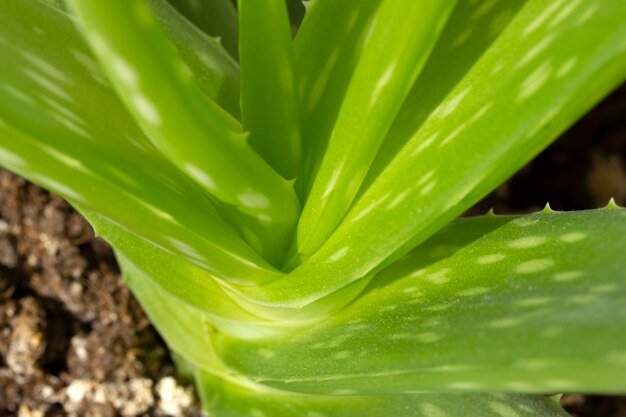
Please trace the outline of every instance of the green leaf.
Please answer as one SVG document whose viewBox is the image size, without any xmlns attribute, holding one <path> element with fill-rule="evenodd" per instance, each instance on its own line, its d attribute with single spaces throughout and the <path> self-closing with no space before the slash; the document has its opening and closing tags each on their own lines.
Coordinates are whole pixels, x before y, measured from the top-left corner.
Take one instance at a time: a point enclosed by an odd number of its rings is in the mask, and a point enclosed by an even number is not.
<svg viewBox="0 0 626 417">
<path fill-rule="evenodd" d="M 229 0 L 205 0 L 201 1 L 191 0 L 167 0 L 191 22 L 200 29 L 210 36 L 219 38 L 220 42 L 232 57 L 237 59 L 238 55 L 238 31 L 237 12 L 233 3 Z"/>
<path fill-rule="evenodd" d="M 433 51 L 392 126 L 368 173 L 361 190 L 360 194 L 367 190 L 389 163 L 402 149 L 428 117 L 443 101 L 490 46 L 499 37 L 527 0 L 491 0 L 487 2 L 458 1 Z"/>
<path fill-rule="evenodd" d="M 61 11 L 67 12 L 67 8 L 66 8 L 64 0 L 34 0 L 34 2 L 39 1 L 40 1 L 49 5 Z"/>
<path fill-rule="evenodd" d="M 309 190 L 324 153 L 326 146 L 350 79 L 358 61 L 363 40 L 371 23 L 372 17 L 382 0 L 317 0 L 306 3 L 307 11 L 294 40 L 294 53 L 299 96 L 301 104 L 303 153 L 304 172 L 302 180 L 305 191 Z"/>
<path fill-rule="evenodd" d="M 190 71 L 167 43 L 165 35 L 148 4 L 141 0 L 94 0 L 89 2 L 70 1 L 84 33 L 122 100 L 139 125 L 159 150 L 210 193 L 223 203 L 224 211 L 233 212 L 229 219 L 234 222 L 251 246 L 276 265 L 280 263 L 299 214 L 299 202 L 291 184 L 276 173 L 247 144 L 239 123 L 214 103 L 201 94 Z"/>
<path fill-rule="evenodd" d="M 273 168 L 285 178 L 294 179 L 301 174 L 301 143 L 298 110 L 299 106 L 294 75 L 294 63 L 290 24 L 285 1 L 271 0 L 239 0 L 240 40 L 242 122 L 245 128 L 250 131 L 249 143 Z"/>
<path fill-rule="evenodd" d="M 296 307 L 311 302 L 372 273 L 401 256 L 457 216 L 529 160 L 595 103 L 623 80 L 626 73 L 626 2 L 579 0 L 561 9 L 556 8 L 553 1 L 532 0 L 527 2 L 507 27 L 411 138 L 403 149 L 355 204 L 337 230 L 316 253 L 282 280 L 261 287 L 242 289 L 242 293 L 258 302 Z"/>
<path fill-rule="evenodd" d="M 213 100 L 235 117 L 239 117 L 239 69 L 238 65 L 215 38 L 207 36 L 181 15 L 165 0 L 150 0 L 157 17 L 162 24 L 171 42 L 193 73 L 200 89 L 207 97 Z M 42 7 L 37 2 L 44 2 L 63 12 L 68 14 L 67 19 L 71 18 L 63 0 L 31 0 L 32 7 Z"/>
<path fill-rule="evenodd" d="M 374 21 L 363 42 L 361 54 L 338 112 L 337 118 L 323 160 L 315 178 L 298 226 L 296 241 L 296 264 L 316 251 L 334 230 L 347 212 L 380 145 L 434 45 L 455 2 L 448 0 L 424 2 L 408 2 L 401 0 L 383 0 L 375 15 Z"/>
<path fill-rule="evenodd" d="M 181 15 L 165 0 L 150 0 L 156 15 L 162 24 L 170 40 L 193 74 L 202 93 L 236 118 L 240 118 L 239 91 L 239 67 L 237 63 L 222 46 L 218 39 L 207 36 Z"/>
<path fill-rule="evenodd" d="M 422 201 L 430 186 L 446 190 L 450 199 L 431 206 L 444 212 L 421 236 L 417 233 L 387 260 L 386 265 L 414 247 L 435 231 L 478 201 L 542 150 L 606 95 L 623 82 L 626 77 L 626 5 L 605 0 L 601 9 L 596 1 L 582 0 L 569 3 L 535 0 L 525 4 L 510 26 L 463 79 L 447 99 L 418 131 L 402 151 L 414 153 L 433 135 L 442 134 L 427 150 L 414 158 L 405 154 L 385 170 L 390 175 L 376 184 L 378 188 L 409 165 L 414 165 L 401 175 L 414 175 L 422 181 L 430 172 L 414 168 L 416 160 L 432 166 L 446 179 L 439 184 L 435 177 L 416 187 L 417 200 Z M 452 164 L 451 155 L 458 155 L 464 152 L 468 155 L 458 166 L 447 165 L 442 171 L 438 168 L 443 164 Z M 477 88 L 471 95 L 472 105 L 465 107 L 459 94 Z M 464 170 L 463 180 L 456 184 L 444 183 Z M 443 119 L 456 121 L 458 125 L 452 130 Z M 363 203 L 379 192 L 372 187 Z M 442 114 L 456 104 L 460 105 L 444 118 Z M 499 69 L 510 70 L 510 76 L 500 74 Z M 491 71 L 488 78 L 478 73 Z M 435 145 L 439 149 L 446 148 L 445 152 L 435 152 Z M 495 94 L 498 88 L 509 94 Z M 430 159 L 434 152 L 439 156 L 435 159 Z M 355 207 L 354 216 L 358 216 L 359 209 Z M 455 210 L 448 208 L 456 202 Z M 491 112 L 490 100 L 495 103 Z M 501 142 L 498 137 L 507 137 Z"/>
<path fill-rule="evenodd" d="M 80 211 L 89 221 L 99 235 L 106 236 L 108 241 L 115 247 L 117 256 L 123 259 L 123 265 L 129 269 L 134 277 L 133 282 L 140 281 L 137 293 L 139 297 L 148 297 L 142 292 L 157 292 L 168 298 L 177 298 L 171 303 L 178 304 L 185 304 L 183 311 L 193 307 L 227 334 L 250 337 L 248 333 L 241 335 L 239 331 L 243 323 L 252 324 L 259 333 L 265 322 L 260 318 L 252 315 L 243 309 L 225 294 L 213 276 L 208 272 L 183 259 L 174 256 L 140 239 L 93 212 L 79 207 Z M 160 287 L 160 292 L 151 288 L 156 286 Z"/>
<path fill-rule="evenodd" d="M 171 255 L 126 231 L 110 221 L 79 206 L 80 211 L 94 227 L 97 233 L 105 237 L 127 261 L 135 265 L 134 269 L 149 277 L 156 282 L 158 286 L 186 304 L 202 312 L 220 332 L 242 339 L 258 339 L 287 333 L 292 330 L 311 323 L 311 317 L 317 318 L 322 315 L 327 315 L 342 308 L 346 299 L 350 300 L 363 290 L 365 283 L 357 283 L 300 310 L 273 308 L 251 303 L 233 293 L 227 283 L 203 269 L 199 268 L 183 259 Z"/>
<path fill-rule="evenodd" d="M 207 414 L 223 417 L 383 417 L 389 416 L 406 417 L 533 417 L 548 417 L 569 416 L 555 402 L 540 396 L 493 394 L 441 394 L 427 393 L 407 395 L 373 396 L 324 396 L 302 395 L 274 390 L 246 381 L 232 381 L 224 380 L 199 370 L 196 379 Z"/>
<path fill-rule="evenodd" d="M 4 166 L 61 195 L 72 202 L 93 210 L 123 228 L 158 246 L 214 273 L 223 279 L 247 280 L 258 282 L 273 280 L 281 276 L 240 238 L 235 231 L 224 223 L 204 190 L 184 175 L 156 151 L 126 113 L 86 49 L 68 15 L 37 1 L 9 0 L 0 3 L 0 68 L 0 161 Z"/>
<path fill-rule="evenodd" d="M 204 331 L 206 318 L 195 309 L 175 298 L 163 291 L 152 281 L 151 277 L 145 274 L 132 263 L 120 252 L 116 250 L 116 257 L 124 275 L 124 279 L 126 283 L 137 297 L 142 307 L 159 332 L 164 338 L 169 348 L 176 352 L 184 352 L 184 357 L 197 366 L 201 366 L 208 369 L 214 369 L 216 373 L 220 368 L 219 361 L 213 353 L 208 337 Z"/>
<path fill-rule="evenodd" d="M 215 335 L 216 352 L 226 365 L 260 383 L 291 391 L 330 394 L 351 390 L 355 394 L 395 393 L 410 390 L 425 391 L 594 392 L 616 393 L 626 391 L 626 259 L 622 250 L 626 244 L 626 209 L 564 213 L 542 213 L 524 216 L 496 216 L 458 220 L 403 258 L 379 273 L 361 296 L 341 312 L 286 337 L 254 342 L 243 342 Z"/>
</svg>

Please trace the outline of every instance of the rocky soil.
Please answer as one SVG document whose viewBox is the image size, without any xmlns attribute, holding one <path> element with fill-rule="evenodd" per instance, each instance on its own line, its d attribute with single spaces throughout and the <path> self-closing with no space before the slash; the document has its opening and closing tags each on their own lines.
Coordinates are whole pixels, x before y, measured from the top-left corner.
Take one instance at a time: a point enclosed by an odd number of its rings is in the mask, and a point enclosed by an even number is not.
<svg viewBox="0 0 626 417">
<path fill-rule="evenodd" d="M 123 282 L 110 249 L 106 243 L 94 237 L 92 229 L 67 203 L 6 171 L 0 171 L 0 416 L 40 417 L 49 416 L 200 416 L 199 407 L 191 387 L 182 385 L 173 377 L 174 370 L 164 344 Z"/>
</svg>

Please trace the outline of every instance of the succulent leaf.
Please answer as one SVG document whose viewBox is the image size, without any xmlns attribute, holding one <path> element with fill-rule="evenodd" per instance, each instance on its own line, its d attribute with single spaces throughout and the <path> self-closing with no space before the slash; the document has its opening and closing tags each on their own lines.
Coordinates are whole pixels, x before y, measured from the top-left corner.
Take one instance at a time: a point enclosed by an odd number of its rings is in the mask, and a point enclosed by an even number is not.
<svg viewBox="0 0 626 417">
<path fill-rule="evenodd" d="M 79 207 L 80 211 L 90 222 L 99 234 L 105 237 L 116 249 L 117 253 L 125 258 L 125 263 L 132 264 L 135 275 L 141 273 L 148 276 L 161 288 L 188 305 L 202 312 L 219 331 L 242 339 L 259 339 L 285 333 L 311 323 L 326 315 L 339 310 L 349 301 L 361 292 L 365 283 L 357 283 L 302 309 L 283 309 L 258 305 L 239 297 L 222 277 L 169 254 L 156 246 L 142 240 L 103 217 Z M 230 281 L 238 281 L 235 277 Z"/>
<path fill-rule="evenodd" d="M 400 0 L 383 0 L 361 46 L 361 53 L 343 99 L 320 167 L 315 177 L 299 222 L 296 238 L 296 264 L 316 251 L 334 230 L 348 210 L 377 151 L 389 128 L 434 45 L 455 2 L 449 0 L 407 3 Z"/>
<path fill-rule="evenodd" d="M 187 20 L 211 37 L 218 38 L 220 42 L 228 52 L 234 59 L 238 59 L 238 35 L 239 31 L 236 6 L 229 0 L 205 0 L 201 1 L 187 0 L 168 0 Z"/>
<path fill-rule="evenodd" d="M 305 3 L 307 11 L 294 40 L 294 54 L 300 106 L 302 128 L 303 166 L 302 182 L 305 196 L 309 191 L 316 173 L 319 167 L 350 79 L 358 62 L 361 45 L 381 0 L 318 0 Z"/>
<path fill-rule="evenodd" d="M 437 108 L 506 28 L 527 0 L 494 0 L 487 3 L 467 1 L 458 2 L 447 23 L 429 59 L 398 114 L 362 185 L 360 194 L 367 190 L 371 184 L 381 173 L 389 163 L 402 149 L 433 111 Z M 482 31 L 478 28 L 489 28 Z"/>
<path fill-rule="evenodd" d="M 626 392 L 626 257 L 626 211 L 612 200 L 604 210 L 562 213 L 547 208 L 533 215 L 454 219 L 541 150 L 579 116 L 624 79 L 626 72 L 626 2 L 607 0 L 488 0 L 484 1 L 314 0 L 295 8 L 292 0 L 237 0 L 159 0 L 0 0 L 0 164 L 67 198 L 113 246 L 127 282 L 170 347 L 182 372 L 195 378 L 207 412 L 220 417 L 529 416 L 566 416 L 552 399 L 529 392 Z"/>
<path fill-rule="evenodd" d="M 207 97 L 213 100 L 225 110 L 235 117 L 239 117 L 239 69 L 238 65 L 216 39 L 206 35 L 173 8 L 167 0 L 150 0 L 157 17 L 162 24 L 172 44 L 193 73 L 200 89 Z M 32 0 L 34 7 L 42 7 L 36 3 L 43 2 L 66 14 L 66 19 L 73 19 L 63 0 Z"/>
<path fill-rule="evenodd" d="M 198 385 L 202 388 L 201 394 L 208 413 L 225 417 L 273 416 L 288 417 L 379 417 L 386 416 L 409 417 L 476 417 L 501 417 L 506 416 L 529 417 L 559 417 L 568 415 L 553 401 L 545 397 L 503 394 L 449 394 L 427 393 L 381 396 L 326 396 L 300 395 L 274 390 L 245 381 L 239 384 L 235 381 L 221 380 L 217 377 L 201 370 L 197 374 Z"/>
<path fill-rule="evenodd" d="M 212 348 L 208 338 L 203 330 L 206 326 L 206 317 L 196 309 L 160 289 L 151 278 L 140 270 L 118 251 L 116 251 L 116 256 L 124 275 L 124 279 L 131 289 L 139 295 L 138 299 L 144 310 L 166 340 L 169 348 L 175 352 L 184 352 L 184 357 L 196 366 L 200 366 L 218 373 L 221 368 L 219 361 L 212 352 Z"/>
<path fill-rule="evenodd" d="M 191 72 L 171 47 L 150 6 L 143 0 L 96 0 L 87 2 L 78 0 L 69 2 L 75 12 L 85 35 L 120 97 L 141 128 L 160 151 L 205 189 L 223 203 L 224 209 L 220 212 L 235 222 L 246 240 L 267 259 L 278 265 L 293 230 L 299 211 L 299 202 L 291 185 L 270 168 L 247 144 L 239 123 L 212 101 L 203 96 L 196 85 Z M 281 216 L 277 216 L 279 206 Z"/>
<path fill-rule="evenodd" d="M 602 97 L 623 81 L 626 70 L 626 23 L 626 3 L 605 0 L 600 8 L 596 1 L 579 0 L 560 12 L 547 0 L 530 0 L 519 11 L 506 28 L 424 123 L 351 209 L 341 224 L 318 251 L 283 279 L 264 286 L 241 289 L 242 294 L 260 303 L 297 307 L 314 301 L 350 283 L 368 276 L 400 257 L 461 213 L 519 168 Z"/>
<path fill-rule="evenodd" d="M 158 153 L 124 110 L 76 32 L 68 15 L 39 2 L 13 0 L 0 3 L 0 53 L 5 59 L 0 60 L 0 148 L 2 165 L 63 196 L 73 203 L 95 211 L 120 227 L 180 257 L 209 270 L 223 279 L 251 280 L 257 282 L 274 280 L 280 275 L 242 240 L 236 231 L 224 222 L 217 212 L 212 201 L 203 190 Z M 63 44 L 65 48 L 54 47 Z"/>
<path fill-rule="evenodd" d="M 153 281 L 155 286 L 168 293 L 170 298 L 180 299 L 179 303 L 200 311 L 206 318 L 219 323 L 225 322 L 224 331 L 230 334 L 235 332 L 235 323 L 249 323 L 261 328 L 264 324 L 263 320 L 245 311 L 225 294 L 216 277 L 207 271 L 187 261 L 174 256 L 151 244 L 142 240 L 99 215 L 83 208 L 79 207 L 81 212 L 93 226 L 98 234 L 105 237 L 116 249 L 117 256 L 123 258 L 123 267 L 127 267 L 135 277 L 136 281 Z M 141 292 L 148 291 L 147 284 L 142 284 Z"/>
<path fill-rule="evenodd" d="M 175 10 L 167 0 L 150 0 L 157 18 L 161 22 L 168 37 L 180 56 L 192 72 L 200 90 L 205 96 L 214 101 L 222 108 L 236 118 L 240 118 L 239 87 L 239 65 L 222 46 L 218 39 L 208 36 Z"/>
<path fill-rule="evenodd" d="M 379 273 L 360 297 L 339 313 L 286 337 L 260 341 L 243 342 L 215 335 L 216 351 L 226 365 L 258 382 L 281 389 L 320 394 L 331 394 L 348 389 L 357 394 L 389 394 L 408 390 L 528 392 L 618 392 L 626 390 L 626 332 L 626 278 L 623 248 L 626 243 L 626 209 L 540 213 L 524 216 L 492 216 L 455 221 L 408 255 Z M 306 362 L 302 360 L 302 351 L 307 351 Z"/>
<path fill-rule="evenodd" d="M 240 35 L 241 87 L 242 122 L 246 130 L 250 132 L 249 143 L 273 168 L 285 178 L 294 179 L 300 176 L 301 168 L 301 142 L 298 110 L 299 106 L 297 95 L 291 31 L 287 7 L 285 1 L 269 0 L 240 0 L 238 9 L 241 29 Z"/>
</svg>

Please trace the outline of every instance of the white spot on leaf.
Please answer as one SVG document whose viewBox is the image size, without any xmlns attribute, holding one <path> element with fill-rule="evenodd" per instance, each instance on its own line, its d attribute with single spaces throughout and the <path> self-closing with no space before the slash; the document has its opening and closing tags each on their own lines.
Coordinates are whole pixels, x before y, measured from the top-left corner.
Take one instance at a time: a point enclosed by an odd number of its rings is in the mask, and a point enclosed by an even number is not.
<svg viewBox="0 0 626 417">
<path fill-rule="evenodd" d="M 349 247 L 346 246 L 338 250 L 328 257 L 328 263 L 332 263 L 336 262 L 342 258 L 348 253 Z"/>
<path fill-rule="evenodd" d="M 155 104 L 142 94 L 137 91 L 132 97 L 132 103 L 137 112 L 144 120 L 153 125 L 157 126 L 161 124 L 161 117 L 157 108 Z"/>
<path fill-rule="evenodd" d="M 111 68 L 114 74 L 127 86 L 133 88 L 137 88 L 139 79 L 137 71 L 126 61 L 122 58 L 118 56 L 112 56 L 110 59 Z"/>
<path fill-rule="evenodd" d="M 549 61 L 544 63 L 527 76 L 521 84 L 516 100 L 520 102 L 529 98 L 539 91 L 547 82 L 552 72 L 552 65 Z"/>
<path fill-rule="evenodd" d="M 554 260 L 546 258 L 540 259 L 535 259 L 521 263 L 515 267 L 514 271 L 518 273 L 526 274 L 527 273 L 532 273 L 542 271 L 551 268 L 555 264 Z"/>
<path fill-rule="evenodd" d="M 529 236 L 527 237 L 523 237 L 516 240 L 510 242 L 507 246 L 511 248 L 518 249 L 524 249 L 537 247 L 545 243 L 546 243 L 547 239 L 542 236 Z"/>
<path fill-rule="evenodd" d="M 500 253 L 494 253 L 492 254 L 484 255 L 477 258 L 476 261 L 477 264 L 491 264 L 496 263 L 504 259 L 505 257 L 506 256 Z"/>
<path fill-rule="evenodd" d="M 264 195 L 256 192 L 250 191 L 246 192 L 238 195 L 238 200 L 246 207 L 253 209 L 266 209 L 270 206 L 270 202 L 268 198 Z"/>
<path fill-rule="evenodd" d="M 583 240 L 587 237 L 587 234 L 583 232 L 571 232 L 561 235 L 559 238 L 561 241 L 569 243 L 574 243 Z"/>
</svg>

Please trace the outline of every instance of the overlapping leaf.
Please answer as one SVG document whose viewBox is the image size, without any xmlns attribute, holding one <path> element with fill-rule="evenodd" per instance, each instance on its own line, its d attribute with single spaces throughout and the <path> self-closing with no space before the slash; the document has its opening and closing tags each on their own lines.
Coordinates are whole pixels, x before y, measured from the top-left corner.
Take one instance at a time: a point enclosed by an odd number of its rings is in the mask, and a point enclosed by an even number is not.
<svg viewBox="0 0 626 417">
<path fill-rule="evenodd" d="M 289 306 L 305 305 L 371 273 L 401 256 L 455 217 L 502 181 L 543 148 L 593 104 L 622 81 L 626 72 L 626 54 L 623 40 L 626 36 L 626 3 L 607 0 L 602 2 L 579 0 L 561 9 L 546 0 L 530 0 L 519 11 L 506 28 L 424 123 L 356 203 L 337 230 L 316 253 L 282 280 L 262 287 L 242 289 L 242 293 L 259 302 Z"/>
<path fill-rule="evenodd" d="M 495 40 L 499 37 L 527 0 L 493 0 L 486 2 L 461 1 L 457 4 L 428 61 L 406 100 L 375 159 L 361 188 L 361 193 L 367 190 L 394 157 L 411 138 L 428 117 L 444 100 Z"/>
<path fill-rule="evenodd" d="M 396 263 L 378 274 L 364 294 L 342 312 L 288 337 L 256 342 L 243 342 L 216 335 L 217 352 L 227 365 L 257 382 L 288 390 L 324 394 L 378 394 L 414 391 L 617 392 L 626 390 L 626 309 L 626 258 L 622 255 L 626 241 L 626 209 L 579 212 L 488 217 L 458 220 Z M 307 351 L 306 360 L 302 360 L 302 351 Z"/>
<path fill-rule="evenodd" d="M 10 0 L 0 3 L 0 48 L 3 58 L 0 62 L 0 147 L 3 165 L 81 205 L 94 210 L 129 231 L 226 279 L 261 281 L 276 279 L 278 273 L 242 240 L 234 230 L 223 222 L 206 193 L 157 153 L 126 113 L 77 34 L 68 16 L 42 3 L 22 0 Z"/>
<path fill-rule="evenodd" d="M 224 46 L 236 57 L 236 23 L 232 1 L 171 1 L 182 14 L 164 0 L 72 0 L 85 33 L 102 63 L 103 73 L 78 36 L 61 0 L 4 0 L 0 6 L 0 162 L 69 199 L 115 247 L 127 280 L 173 351 L 195 371 L 208 410 L 221 416 L 491 416 L 564 416 L 557 404 L 538 396 L 469 394 L 473 391 L 625 391 L 626 357 L 626 265 L 621 252 L 626 237 L 626 213 L 624 209 L 458 220 L 403 257 L 538 152 L 577 117 L 622 80 L 626 69 L 626 3 L 609 0 L 499 0 L 459 2 L 425 63 L 453 2 L 408 3 L 391 0 L 317 0 L 310 4 L 292 53 L 284 2 L 240 0 L 243 127 L 253 130 L 249 146 L 239 122 L 239 67 L 212 36 L 223 34 Z M 299 204 L 289 179 L 298 175 L 301 196 L 309 198 L 296 243 L 295 269 L 287 277 L 277 271 L 298 218 Z M 282 154 L 301 126 L 303 162 L 295 145 Z M 110 89 L 109 78 L 122 100 Z"/>
<path fill-rule="evenodd" d="M 256 339 L 285 334 L 294 329 L 307 325 L 321 315 L 326 315 L 341 308 L 344 304 L 343 299 L 351 299 L 363 289 L 363 285 L 353 285 L 319 302 L 300 310 L 269 308 L 246 302 L 230 292 L 221 280 L 204 270 L 184 260 L 171 255 L 149 243 L 145 242 L 106 219 L 79 206 L 81 212 L 95 228 L 98 234 L 105 236 L 115 248 L 118 255 L 124 258 L 124 262 L 141 283 L 141 288 L 137 290 L 139 298 L 145 297 L 142 291 L 161 292 L 147 288 L 147 280 L 153 280 L 157 287 L 168 293 L 164 298 L 176 298 L 170 302 L 188 305 L 182 310 L 187 310 L 191 307 L 199 312 L 221 332 L 242 339 Z M 148 301 L 145 309 L 151 310 Z"/>
<path fill-rule="evenodd" d="M 208 36 L 197 28 L 190 22 L 174 10 L 172 6 L 165 0 L 151 0 L 151 4 L 168 37 L 182 58 L 193 73 L 198 86 L 203 94 L 214 101 L 222 108 L 236 118 L 240 117 L 239 94 L 239 68 L 236 62 L 222 46 L 219 40 Z"/>
<path fill-rule="evenodd" d="M 223 280 L 192 264 L 169 254 L 149 243 L 142 240 L 103 217 L 79 206 L 80 211 L 89 221 L 100 235 L 105 236 L 132 268 L 156 282 L 158 286 L 172 295 L 182 302 L 200 311 L 221 332 L 243 339 L 257 339 L 285 333 L 316 321 L 319 317 L 330 314 L 340 309 L 363 290 L 365 283 L 356 283 L 302 309 L 285 309 L 269 307 L 251 303 L 232 292 Z"/>
<path fill-rule="evenodd" d="M 299 203 L 291 184 L 276 173 L 247 144 L 239 123 L 212 101 L 202 95 L 196 85 L 191 73 L 168 43 L 165 35 L 148 4 L 140 0 L 125 1 L 95 0 L 90 2 L 70 1 L 86 36 L 115 87 L 118 94 L 139 125 L 159 150 L 223 204 L 220 212 L 234 224 L 253 248 L 275 264 L 280 262 L 294 227 L 299 211 Z"/>
<path fill-rule="evenodd" d="M 390 126 L 434 45 L 443 26 L 454 5 L 454 1 L 413 2 L 409 3 L 397 0 L 383 0 L 364 39 L 360 56 L 338 113 L 321 166 L 313 181 L 313 185 L 300 219 L 295 244 L 296 260 L 305 259 L 320 247 L 337 226 L 348 210 L 371 163 Z"/>
<path fill-rule="evenodd" d="M 239 117 L 239 69 L 237 64 L 223 48 L 218 40 L 207 36 L 181 15 L 165 0 L 149 0 L 157 17 L 162 24 L 172 44 L 193 73 L 198 86 L 203 93 L 235 117 Z M 71 19 L 69 12 L 63 0 L 34 0 L 31 7 L 40 7 L 39 1 L 45 2 L 63 13 L 68 13 L 67 19 Z"/>
<path fill-rule="evenodd" d="M 232 1 L 228 0 L 206 0 L 202 1 L 186 0 L 167 0 L 191 22 L 208 35 L 219 38 L 220 42 L 233 58 L 237 59 L 238 55 L 238 29 L 237 11 Z"/>
</svg>

